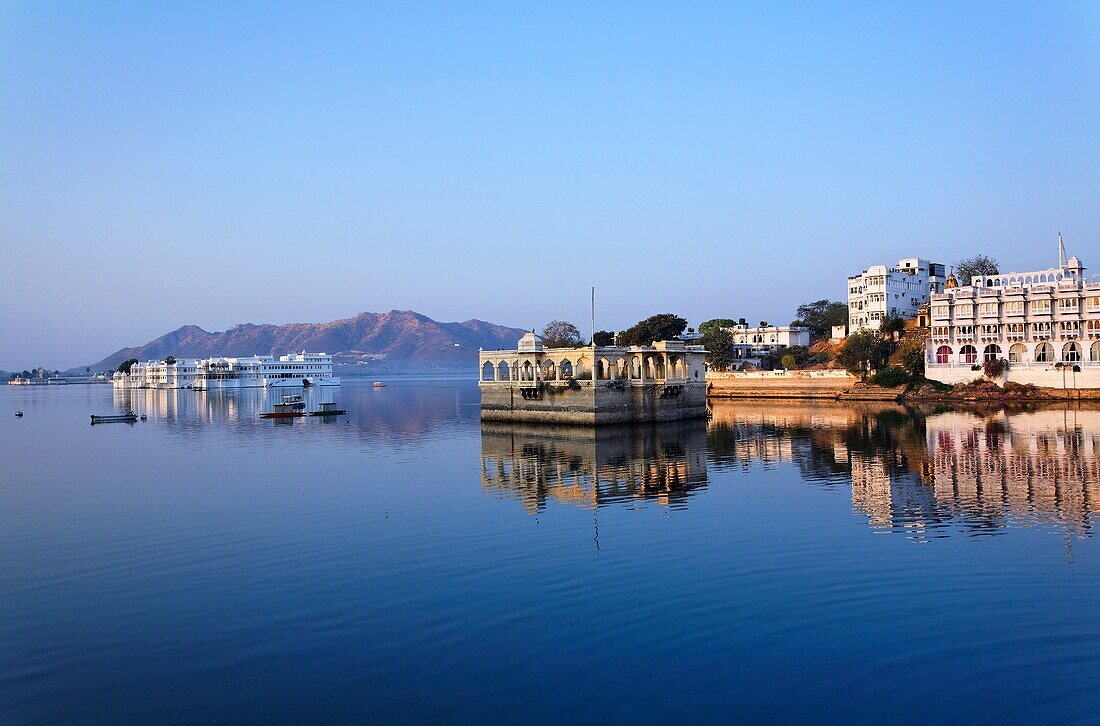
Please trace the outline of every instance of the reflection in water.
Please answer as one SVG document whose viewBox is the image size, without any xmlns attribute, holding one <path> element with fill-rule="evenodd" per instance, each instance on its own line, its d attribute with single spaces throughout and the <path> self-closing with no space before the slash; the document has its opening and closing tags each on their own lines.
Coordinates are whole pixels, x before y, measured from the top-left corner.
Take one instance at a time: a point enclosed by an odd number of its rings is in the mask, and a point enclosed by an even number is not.
<svg viewBox="0 0 1100 726">
<path fill-rule="evenodd" d="M 689 496 L 706 488 L 706 429 L 701 421 L 662 424 L 589 428 L 540 426 L 492 422 L 482 422 L 482 483 L 485 490 L 518 499 L 529 513 L 537 513 L 545 508 L 547 499 L 593 508 L 616 502 L 646 500 L 670 507 L 683 507 Z"/>
<path fill-rule="evenodd" d="M 850 484 L 853 507 L 876 530 L 902 531 L 919 539 L 952 525 L 971 533 L 997 533 L 1009 525 L 1058 524 L 1072 537 L 1091 534 L 1091 517 L 1100 501 L 1100 411 L 1049 409 L 1008 413 L 949 412 L 926 415 L 896 406 L 856 406 L 827 403 L 779 402 L 717 402 L 708 432 L 708 444 L 714 467 L 743 467 L 759 461 L 766 467 L 786 461 L 797 465 L 806 481 L 827 486 Z"/>
</svg>

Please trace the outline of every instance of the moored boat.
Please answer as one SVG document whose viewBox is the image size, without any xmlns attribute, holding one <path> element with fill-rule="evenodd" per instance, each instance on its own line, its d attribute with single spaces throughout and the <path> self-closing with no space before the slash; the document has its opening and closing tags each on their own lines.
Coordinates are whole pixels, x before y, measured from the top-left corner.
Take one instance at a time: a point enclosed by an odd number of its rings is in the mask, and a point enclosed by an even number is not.
<svg viewBox="0 0 1100 726">
<path fill-rule="evenodd" d="M 385 385 L 386 384 L 381 381 L 374 381 L 373 383 L 373 387 L 376 388 L 381 388 L 385 386 Z"/>
<path fill-rule="evenodd" d="M 273 411 L 260 413 L 260 418 L 286 418 L 301 417 L 305 415 L 303 403 L 300 396 L 285 396 L 283 402 L 274 404 Z M 298 397 L 298 401 L 291 400 Z"/>
<path fill-rule="evenodd" d="M 308 416 L 332 416 L 346 414 L 348 410 L 342 409 L 338 409 L 335 402 L 319 404 L 320 408 L 317 410 L 309 412 Z"/>
<path fill-rule="evenodd" d="M 119 422 L 133 423 L 138 420 L 138 416 L 133 411 L 125 414 L 107 415 L 91 415 L 91 424 Z"/>
</svg>

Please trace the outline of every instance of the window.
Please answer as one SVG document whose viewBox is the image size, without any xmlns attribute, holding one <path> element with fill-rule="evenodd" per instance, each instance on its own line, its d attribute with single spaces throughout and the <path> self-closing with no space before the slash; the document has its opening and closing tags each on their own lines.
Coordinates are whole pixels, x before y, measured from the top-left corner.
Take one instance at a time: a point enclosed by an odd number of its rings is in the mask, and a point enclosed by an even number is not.
<svg viewBox="0 0 1100 726">
<path fill-rule="evenodd" d="M 1000 359 L 1001 354 L 1001 350 L 999 346 L 995 344 L 986 345 L 983 352 L 983 360 L 987 362 Z"/>
<path fill-rule="evenodd" d="M 1091 296 L 1086 299 L 1086 309 L 1089 311 L 1100 311 L 1100 296 Z"/>
<path fill-rule="evenodd" d="M 958 318 L 972 318 L 974 312 L 973 305 L 968 303 L 969 304 L 957 304 L 955 307 L 955 316 Z"/>
<path fill-rule="evenodd" d="M 1011 338 L 1022 338 L 1025 334 L 1025 323 L 1009 323 L 1004 326 L 1005 328 L 1006 335 Z"/>
<path fill-rule="evenodd" d="M 1036 362 L 1050 362 L 1053 358 L 1053 348 L 1051 344 L 1045 342 L 1038 345 L 1035 349 L 1035 353 L 1034 357 Z"/>
<path fill-rule="evenodd" d="M 1071 321 L 1064 321 L 1059 324 L 1061 335 L 1064 337 L 1077 337 L 1080 332 L 1080 325 L 1079 321 L 1073 320 Z"/>
<path fill-rule="evenodd" d="M 1086 322 L 1086 335 L 1090 338 L 1100 338 L 1100 320 L 1090 320 Z"/>
<path fill-rule="evenodd" d="M 972 338 L 974 333 L 974 325 L 961 325 L 956 328 L 956 337 L 961 337 Z"/>
<path fill-rule="evenodd" d="M 996 317 L 998 314 L 998 303 L 994 302 L 987 302 L 979 304 L 979 315 L 985 317 Z"/>
<path fill-rule="evenodd" d="M 998 337 L 999 331 L 999 326 L 994 324 L 985 324 L 981 326 L 981 331 L 982 337 L 989 338 L 993 338 Z"/>
<path fill-rule="evenodd" d="M 1018 363 L 1026 360 L 1026 346 L 1020 343 L 1018 343 L 1011 346 L 1009 350 L 1009 363 Z"/>
<path fill-rule="evenodd" d="M 1023 315 L 1025 311 L 1023 301 L 1010 301 L 1005 303 L 1004 304 L 1004 315 Z"/>
<path fill-rule="evenodd" d="M 1074 313 L 1078 311 L 1079 307 L 1079 300 L 1075 297 L 1068 298 L 1060 298 L 1058 301 L 1058 309 L 1059 313 Z"/>
<path fill-rule="evenodd" d="M 1051 323 L 1047 322 L 1033 323 L 1033 336 L 1039 338 L 1050 337 L 1051 331 Z"/>
<path fill-rule="evenodd" d="M 946 320 L 949 316 L 949 306 L 945 305 L 937 305 L 932 307 L 931 311 L 933 319 Z"/>
<path fill-rule="evenodd" d="M 951 347 L 946 345 L 938 347 L 936 354 L 936 363 L 941 365 L 950 363 L 950 356 L 952 355 L 952 351 Z"/>
<path fill-rule="evenodd" d="M 1080 345 L 1076 342 L 1070 342 L 1065 345 L 1063 349 L 1063 361 L 1067 362 L 1076 363 L 1080 362 L 1082 358 Z"/>
<path fill-rule="evenodd" d="M 1098 342 L 1093 343 L 1090 350 L 1090 362 L 1100 362 L 1100 341 L 1096 341 Z"/>
<path fill-rule="evenodd" d="M 1051 302 L 1048 298 L 1043 300 L 1036 300 L 1030 301 L 1030 311 L 1032 315 L 1041 314 L 1049 314 L 1051 310 Z"/>
<path fill-rule="evenodd" d="M 937 326 L 932 328 L 932 337 L 938 339 L 948 339 L 950 335 L 950 328 L 947 326 Z"/>
<path fill-rule="evenodd" d="M 970 364 L 976 363 L 978 356 L 976 348 L 972 345 L 964 345 L 960 351 L 960 359 L 964 362 Z"/>
</svg>

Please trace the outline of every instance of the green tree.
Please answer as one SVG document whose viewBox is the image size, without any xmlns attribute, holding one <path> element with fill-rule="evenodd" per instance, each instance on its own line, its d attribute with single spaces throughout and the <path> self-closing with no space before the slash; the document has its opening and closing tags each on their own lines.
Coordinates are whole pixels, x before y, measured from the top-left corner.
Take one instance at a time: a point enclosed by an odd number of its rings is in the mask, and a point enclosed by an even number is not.
<svg viewBox="0 0 1100 726">
<path fill-rule="evenodd" d="M 809 328 L 813 338 L 827 338 L 831 336 L 832 325 L 845 325 L 848 320 L 848 306 L 844 303 L 823 299 L 801 305 L 796 309 L 797 319 L 792 321 L 791 325 Z"/>
<path fill-rule="evenodd" d="M 925 341 L 915 336 L 909 336 L 902 340 L 898 347 L 896 359 L 900 366 L 913 376 L 923 376 L 925 367 Z"/>
<path fill-rule="evenodd" d="M 620 345 L 632 345 L 647 346 L 657 341 L 671 340 L 683 333 L 687 326 L 687 321 L 683 318 L 670 313 L 665 313 L 652 316 L 637 323 L 620 334 Z"/>
<path fill-rule="evenodd" d="M 794 355 L 789 353 L 781 356 L 781 365 L 784 369 L 788 370 L 792 370 L 797 368 L 797 362 Z"/>
<path fill-rule="evenodd" d="M 732 327 L 737 324 L 735 320 L 723 318 L 715 318 L 704 322 L 699 325 L 698 330 L 700 334 L 706 334 L 711 329 L 717 327 Z"/>
<path fill-rule="evenodd" d="M 731 351 L 733 344 L 733 338 L 729 331 L 721 327 L 713 326 L 704 332 L 701 341 L 706 351 L 706 362 L 712 370 L 727 370 L 733 360 Z"/>
<path fill-rule="evenodd" d="M 860 330 L 848 336 L 837 357 L 838 362 L 850 372 L 865 376 L 868 371 L 882 366 L 889 355 L 889 344 L 875 332 L 868 330 Z"/>
<path fill-rule="evenodd" d="M 118 366 L 117 371 L 124 374 L 124 375 L 128 375 L 133 365 L 137 364 L 139 362 L 137 358 L 132 358 L 125 361 Z"/>
<path fill-rule="evenodd" d="M 979 254 L 957 261 L 954 272 L 960 286 L 970 285 L 974 276 L 993 275 L 999 274 L 999 266 L 996 259 L 983 254 Z"/>
<path fill-rule="evenodd" d="M 593 340 L 593 344 L 599 346 L 610 346 L 614 345 L 614 332 L 602 330 L 594 332 Z"/>
<path fill-rule="evenodd" d="M 543 330 L 541 336 L 543 345 L 548 348 L 559 348 L 578 347 L 583 345 L 583 340 L 576 326 L 566 321 L 554 320 L 547 324 Z"/>
<path fill-rule="evenodd" d="M 167 356 L 165 360 L 166 365 L 174 365 L 177 363 L 177 359 L 173 356 Z"/>
<path fill-rule="evenodd" d="M 881 322 L 880 331 L 886 338 L 891 339 L 904 333 L 906 325 L 906 321 L 902 318 L 898 316 L 893 316 L 887 318 Z"/>
</svg>

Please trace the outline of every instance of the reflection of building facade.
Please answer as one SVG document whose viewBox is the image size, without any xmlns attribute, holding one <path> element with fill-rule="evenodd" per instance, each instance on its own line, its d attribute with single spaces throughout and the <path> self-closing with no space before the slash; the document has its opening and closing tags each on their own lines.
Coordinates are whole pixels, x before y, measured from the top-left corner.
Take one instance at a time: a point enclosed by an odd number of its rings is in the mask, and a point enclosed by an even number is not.
<svg viewBox="0 0 1100 726">
<path fill-rule="evenodd" d="M 192 389 L 203 390 L 272 387 L 331 386 L 340 384 L 339 378 L 333 376 L 333 356 L 323 353 L 302 353 L 298 354 L 255 356 L 245 358 L 169 359 L 158 361 L 138 362 L 131 367 L 128 373 L 117 372 L 111 381 L 117 389 Z"/>
<path fill-rule="evenodd" d="M 680 340 L 655 342 L 650 346 L 590 346 L 575 348 L 546 348 L 532 331 L 520 340 L 516 350 L 481 351 L 479 358 L 482 420 L 591 424 L 666 421 L 705 417 L 706 412 L 705 351 L 702 346 L 689 345 Z"/>
<path fill-rule="evenodd" d="M 971 285 L 948 288 L 931 298 L 931 332 L 926 351 L 926 374 L 929 378 L 951 384 L 983 377 L 984 362 L 1008 360 L 1007 381 L 1049 387 L 1100 388 L 1100 282 L 1088 282 L 1084 276 L 1084 267 L 1076 256 L 1066 259 L 1060 242 L 1060 263 L 1058 268 L 1029 272 L 974 277 Z"/>
<path fill-rule="evenodd" d="M 528 512 L 542 511 L 548 499 L 590 508 L 617 502 L 644 500 L 668 506 L 682 505 L 693 492 L 707 486 L 706 429 L 702 422 L 668 423 L 651 426 L 611 427 L 552 427 L 500 422 L 482 422 L 482 482 L 484 490 L 519 500 Z"/>
</svg>

